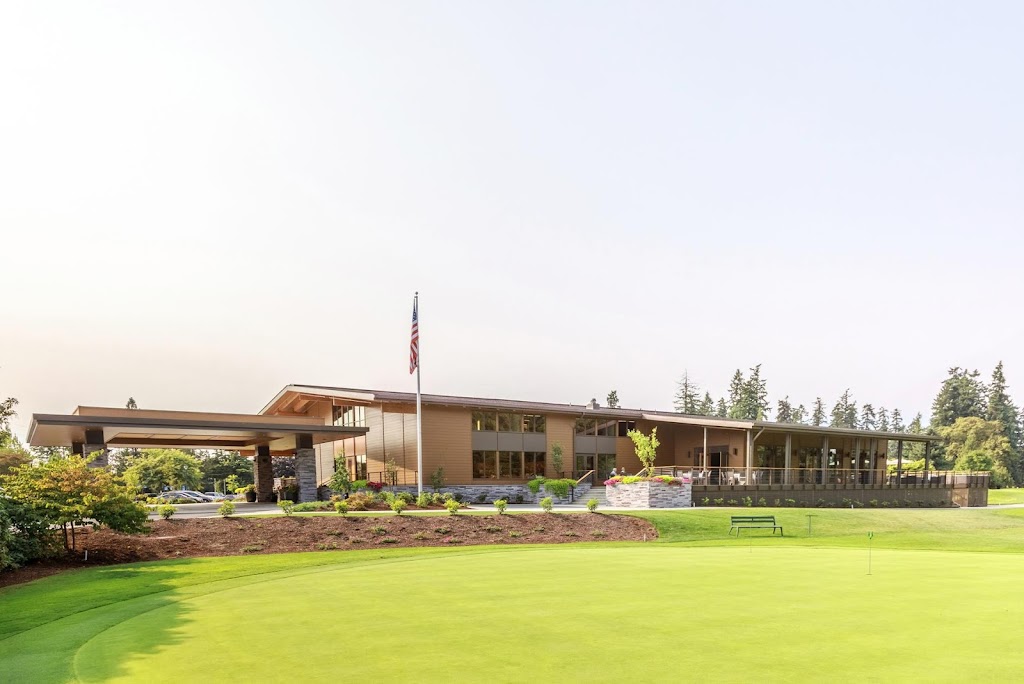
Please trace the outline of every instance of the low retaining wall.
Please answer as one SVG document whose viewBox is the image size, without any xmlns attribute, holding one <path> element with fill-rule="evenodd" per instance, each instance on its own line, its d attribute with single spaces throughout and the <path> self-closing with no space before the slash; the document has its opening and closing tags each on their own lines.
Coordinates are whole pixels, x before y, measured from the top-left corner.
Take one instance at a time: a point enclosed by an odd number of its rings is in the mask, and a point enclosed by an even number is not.
<svg viewBox="0 0 1024 684">
<path fill-rule="evenodd" d="M 491 503 L 502 498 L 511 503 L 536 503 L 549 495 L 555 505 L 562 505 L 585 500 L 592 486 L 588 483 L 584 483 L 577 486 L 573 497 L 557 497 L 546 492 L 542 485 L 539 494 L 534 495 L 525 484 L 479 485 L 448 485 L 439 489 L 440 493 L 449 493 L 462 496 L 462 501 L 466 503 L 477 503 L 482 495 L 484 503 Z M 384 488 L 395 492 L 406 491 L 415 496 L 417 490 L 415 486 L 398 486 L 393 488 Z M 433 488 L 424 488 L 425 492 L 433 493 Z"/>
<path fill-rule="evenodd" d="M 669 484 L 658 481 L 644 481 L 631 484 L 622 484 L 608 485 L 605 490 L 608 503 L 611 507 L 628 508 L 683 508 L 692 506 L 692 485 L 687 483 L 677 484 Z"/>
<path fill-rule="evenodd" d="M 856 485 L 852 486 L 830 485 L 716 486 L 693 485 L 693 501 L 696 506 L 745 506 L 749 497 L 752 506 L 785 507 L 951 507 L 954 502 L 961 506 L 987 506 L 987 489 L 970 489 L 971 500 L 968 500 L 966 487 L 963 491 L 947 486 L 897 487 L 882 485 Z"/>
</svg>

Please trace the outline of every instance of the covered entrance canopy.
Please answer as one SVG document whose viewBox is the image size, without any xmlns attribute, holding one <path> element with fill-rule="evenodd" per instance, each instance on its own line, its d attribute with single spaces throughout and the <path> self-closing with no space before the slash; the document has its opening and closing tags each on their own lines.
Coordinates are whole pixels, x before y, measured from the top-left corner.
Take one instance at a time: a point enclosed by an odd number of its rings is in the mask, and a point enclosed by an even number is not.
<svg viewBox="0 0 1024 684">
<path fill-rule="evenodd" d="M 78 407 L 71 415 L 33 414 L 27 439 L 31 446 L 69 446 L 76 454 L 95 455 L 92 464 L 102 466 L 107 465 L 107 447 L 134 448 L 163 447 L 187 449 L 224 449 L 255 456 L 254 471 L 258 498 L 270 500 L 273 479 L 271 464 L 272 455 L 295 455 L 301 500 L 314 500 L 316 493 L 316 468 L 313 446 L 367 433 L 366 427 L 325 425 L 322 419 L 313 417 L 147 410 L 98 407 Z"/>
</svg>

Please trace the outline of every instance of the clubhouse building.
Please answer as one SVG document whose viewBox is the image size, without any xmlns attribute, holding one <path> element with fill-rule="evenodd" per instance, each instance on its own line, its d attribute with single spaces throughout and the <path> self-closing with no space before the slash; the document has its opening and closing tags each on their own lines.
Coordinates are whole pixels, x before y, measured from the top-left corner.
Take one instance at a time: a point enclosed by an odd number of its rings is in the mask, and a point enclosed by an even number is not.
<svg viewBox="0 0 1024 684">
<path fill-rule="evenodd" d="M 634 428 L 648 433 L 656 427 L 659 444 L 655 471 L 691 480 L 694 500 L 749 497 L 814 503 L 915 501 L 920 504 L 974 506 L 987 504 L 988 475 L 931 471 L 929 459 L 934 436 L 685 415 L 677 413 L 602 407 L 595 401 L 580 405 L 422 394 L 423 473 L 417 472 L 416 396 L 412 393 L 288 384 L 257 414 L 249 415 L 79 407 L 72 415 L 34 414 L 28 441 L 32 446 L 71 446 L 77 453 L 96 454 L 103 465 L 108 447 L 228 448 L 253 457 L 258 500 L 272 499 L 272 458 L 294 454 L 300 501 L 310 501 L 326 494 L 323 485 L 333 474 L 335 459 L 344 459 L 352 477 L 414 490 L 421 478 L 426 488 L 441 469 L 445 488 L 474 496 L 527 491 L 525 484 L 537 476 L 573 478 L 582 489 L 600 488 L 612 472 L 635 474 L 643 468 L 626 433 Z M 907 443 L 924 444 L 925 470 L 904 471 L 903 452 Z M 562 470 L 556 473 L 554 452 L 562 450 Z"/>
</svg>

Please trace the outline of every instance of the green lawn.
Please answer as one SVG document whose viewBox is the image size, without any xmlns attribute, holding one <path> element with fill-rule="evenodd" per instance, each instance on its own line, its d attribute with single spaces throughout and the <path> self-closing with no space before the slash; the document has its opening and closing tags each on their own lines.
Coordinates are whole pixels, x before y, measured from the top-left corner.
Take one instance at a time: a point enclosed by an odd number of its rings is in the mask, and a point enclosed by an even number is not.
<svg viewBox="0 0 1024 684">
<path fill-rule="evenodd" d="M 1024 665 L 1024 653 L 1016 645 L 1024 604 L 1024 511 L 948 510 L 788 510 L 774 511 L 788 528 L 784 540 L 758 532 L 727 538 L 729 510 L 701 510 L 644 514 L 658 525 L 663 537 L 656 543 L 372 550 L 172 561 L 79 571 L 0 591 L 0 661 L 5 682 L 181 681 L 244 677 L 261 681 L 380 680 L 413 681 L 633 680 L 802 681 L 1010 680 Z M 867 531 L 875 531 L 872 575 L 867 575 Z M 806 513 L 815 514 L 813 533 L 808 537 Z"/>
<path fill-rule="evenodd" d="M 1007 489 L 993 489 L 989 490 L 989 496 L 988 501 L 990 505 L 1019 504 L 1024 504 L 1024 488 L 1009 488 Z"/>
</svg>

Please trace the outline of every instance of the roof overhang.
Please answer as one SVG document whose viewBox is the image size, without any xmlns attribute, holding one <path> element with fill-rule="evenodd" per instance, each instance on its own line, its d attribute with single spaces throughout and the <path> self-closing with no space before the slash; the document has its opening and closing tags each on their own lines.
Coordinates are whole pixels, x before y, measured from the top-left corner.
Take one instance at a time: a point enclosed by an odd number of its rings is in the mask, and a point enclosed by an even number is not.
<svg viewBox="0 0 1024 684">
<path fill-rule="evenodd" d="M 88 442 L 86 432 L 100 432 L 104 444 L 110 447 L 160 447 L 233 450 L 245 453 L 254 451 L 257 445 L 268 445 L 273 453 L 289 453 L 294 451 L 300 434 L 315 445 L 366 434 L 366 427 L 342 427 L 326 425 L 319 419 L 312 418 L 192 412 L 115 409 L 80 407 L 73 415 L 34 414 L 29 426 L 28 443 L 32 446 L 65 446 Z"/>
<path fill-rule="evenodd" d="M 936 435 L 927 434 L 903 433 L 828 427 L 789 423 L 778 423 L 762 421 L 758 421 L 753 424 L 756 429 L 762 429 L 769 432 L 811 433 L 815 434 L 868 439 L 880 439 L 896 441 L 915 442 L 941 441 L 943 439 Z"/>
<path fill-rule="evenodd" d="M 653 422 L 670 423 L 690 425 L 720 429 L 731 429 L 746 430 L 754 427 L 754 422 L 730 419 L 724 420 L 718 418 L 697 416 L 682 414 L 677 415 L 664 413 L 645 413 L 641 415 L 644 420 Z"/>
</svg>

